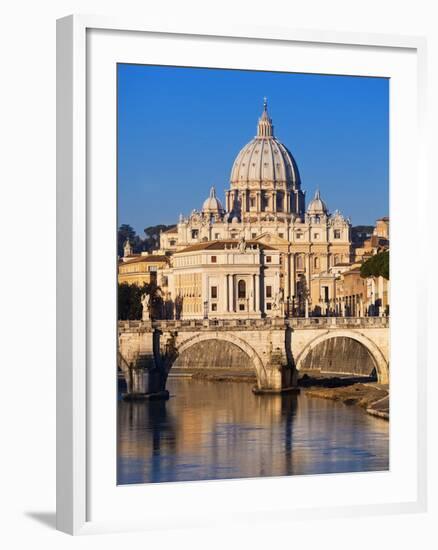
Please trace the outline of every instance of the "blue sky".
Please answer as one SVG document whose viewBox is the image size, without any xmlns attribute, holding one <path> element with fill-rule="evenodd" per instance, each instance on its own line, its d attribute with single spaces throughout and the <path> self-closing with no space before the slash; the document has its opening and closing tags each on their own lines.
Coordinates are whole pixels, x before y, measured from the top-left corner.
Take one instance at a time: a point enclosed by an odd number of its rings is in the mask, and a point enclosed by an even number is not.
<svg viewBox="0 0 438 550">
<path fill-rule="evenodd" d="M 389 83 L 388 79 L 264 72 L 166 67 L 118 64 L 118 176 L 119 224 L 128 223 L 141 235 L 144 228 L 151 225 L 176 223 L 180 212 L 187 214 L 194 208 L 200 209 L 211 185 L 215 186 L 222 202 L 227 188 L 232 164 L 239 151 L 256 133 L 257 120 L 262 111 L 264 95 L 268 98 L 269 113 L 273 121 L 276 137 L 288 147 L 297 162 L 308 202 L 318 187 L 330 210 L 339 209 L 345 215 L 351 217 L 353 225 L 374 224 L 375 219 L 388 214 L 389 104 Z"/>
</svg>

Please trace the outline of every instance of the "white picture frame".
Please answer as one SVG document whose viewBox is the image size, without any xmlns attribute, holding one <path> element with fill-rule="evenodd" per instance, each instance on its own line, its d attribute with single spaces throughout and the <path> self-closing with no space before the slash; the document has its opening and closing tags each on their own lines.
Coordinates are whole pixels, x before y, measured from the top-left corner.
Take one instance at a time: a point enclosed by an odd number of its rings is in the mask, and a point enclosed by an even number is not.
<svg viewBox="0 0 438 550">
<path fill-rule="evenodd" d="M 108 306 L 110 322 L 101 330 L 93 319 L 95 306 L 101 307 L 95 288 L 96 254 L 102 260 L 100 270 L 115 264 L 111 249 L 115 226 L 100 250 L 93 243 L 96 233 L 107 231 L 116 218 L 114 188 L 104 200 L 106 207 L 96 208 L 103 189 L 89 182 L 101 180 L 105 172 L 94 174 L 95 165 L 103 165 L 90 133 L 95 131 L 103 111 L 91 123 L 94 85 L 105 86 L 110 71 L 99 73 L 100 64 L 94 53 L 105 50 L 107 69 L 115 60 L 128 62 L 143 38 L 161 41 L 165 63 L 181 64 L 185 49 L 164 45 L 169 41 L 182 46 L 201 40 L 204 49 L 220 41 L 222 53 L 216 48 L 213 66 L 217 66 L 222 55 L 233 55 L 245 47 L 276 48 L 327 49 L 327 72 L 334 52 L 353 68 L 359 62 L 349 50 L 362 51 L 375 63 L 387 56 L 378 72 L 391 78 L 404 78 L 412 94 L 408 97 L 391 96 L 396 109 L 409 104 L 408 113 L 400 113 L 400 117 L 412 116 L 399 125 L 414 133 L 408 138 L 397 133 L 399 119 L 392 117 L 391 139 L 395 149 L 391 154 L 391 178 L 398 176 L 402 183 L 391 181 L 391 203 L 399 209 L 392 220 L 391 265 L 395 265 L 405 246 L 412 243 L 401 216 L 410 212 L 410 226 L 415 231 L 424 227 L 417 204 L 402 196 L 404 175 L 396 162 L 409 150 L 412 163 L 407 173 L 424 192 L 426 186 L 423 134 L 425 115 L 425 40 L 415 37 L 339 33 L 278 28 L 153 28 L 142 22 L 91 16 L 69 16 L 58 21 L 57 28 L 57 427 L 57 528 L 71 534 L 192 525 L 210 525 L 208 511 L 203 515 L 201 506 L 195 513 L 177 513 L 176 507 L 189 499 L 193 508 L 213 494 L 216 502 L 235 501 L 242 494 L 242 514 L 237 512 L 230 503 L 229 510 L 214 509 L 215 519 L 210 522 L 225 521 L 254 521 L 297 518 L 421 511 L 426 509 L 426 333 L 419 321 L 420 308 L 426 303 L 426 284 L 421 271 L 418 275 L 410 342 L 404 340 L 403 326 L 397 326 L 396 315 L 402 308 L 392 307 L 391 337 L 403 343 L 404 348 L 391 354 L 391 361 L 403 373 L 409 372 L 408 361 L 415 361 L 411 390 L 416 393 L 416 405 L 409 416 L 398 401 L 398 395 L 406 395 L 407 388 L 397 370 L 391 381 L 392 392 L 400 392 L 391 396 L 391 437 L 396 444 L 403 445 L 397 425 L 404 422 L 404 436 L 414 447 L 406 449 L 405 464 L 387 474 L 367 474 L 356 478 L 365 498 L 347 498 L 351 479 L 340 476 L 312 476 L 292 480 L 283 478 L 167 484 L 118 488 L 114 494 L 95 481 L 95 437 L 103 438 L 99 448 L 111 449 L 111 437 L 115 438 L 115 423 L 96 432 L 96 422 L 103 422 L 96 410 L 96 350 L 111 333 L 113 306 Z M 324 485 L 326 491 L 332 490 L 336 479 L 344 500 L 329 502 L 319 497 L 298 503 L 282 496 L 285 487 L 293 482 L 297 493 L 316 481 L 317 485 Z M 167 508 L 165 517 L 150 510 L 141 515 L 130 513 L 148 500 L 160 505 L 175 502 L 175 509 Z M 114 389 L 106 378 L 102 385 L 102 410 L 111 406 Z M 365 487 L 373 485 L 373 479 L 388 492 L 375 499 L 365 496 Z M 402 276 L 392 284 L 392 300 L 396 304 L 406 281 Z M 111 130 L 107 142 L 101 140 L 102 155 L 115 150 L 115 136 Z M 116 159 L 107 155 L 109 176 L 112 181 Z M 107 509 L 94 503 L 110 502 L 113 498 L 121 502 Z M 110 109 L 114 91 L 108 89 L 108 101 L 101 102 Z M 401 479 L 405 475 L 406 483 L 397 494 L 394 488 Z M 424 251 L 414 241 L 413 248 L 418 259 Z M 115 335 L 106 353 L 114 355 Z M 115 277 L 101 286 L 111 290 Z M 257 499 L 260 493 L 265 495 L 266 506 Z M 108 408 L 109 425 L 116 418 Z M 121 43 L 128 34 L 131 45 Z M 278 495 L 278 503 L 272 503 L 272 495 Z M 246 64 L 252 64 L 250 52 Z M 103 473 L 108 469 L 100 461 Z M 391 454 L 391 464 L 398 459 Z M 112 465 L 116 457 L 108 456 Z M 147 47 L 141 55 L 148 56 Z"/>
</svg>

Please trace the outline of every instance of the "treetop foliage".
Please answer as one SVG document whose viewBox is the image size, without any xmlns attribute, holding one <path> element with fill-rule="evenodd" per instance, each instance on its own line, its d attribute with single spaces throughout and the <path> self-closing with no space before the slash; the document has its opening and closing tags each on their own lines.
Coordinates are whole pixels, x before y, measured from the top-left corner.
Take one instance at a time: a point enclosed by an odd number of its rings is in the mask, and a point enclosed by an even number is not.
<svg viewBox="0 0 438 550">
<path fill-rule="evenodd" d="M 162 300 L 158 286 L 154 283 L 145 283 L 141 285 L 122 283 L 118 285 L 118 320 L 141 320 L 143 308 L 142 307 L 141 301 L 143 294 L 150 294 L 150 299 L 151 314 L 153 318 L 160 311 Z"/>
<path fill-rule="evenodd" d="M 377 277 L 381 276 L 388 280 L 389 280 L 389 251 L 384 251 L 373 256 L 364 262 L 361 266 L 360 271 L 361 277 L 365 278 L 373 276 Z"/>
<path fill-rule="evenodd" d="M 117 242 L 117 253 L 119 257 L 123 257 L 123 246 L 128 238 L 133 248 L 133 254 L 138 254 L 145 251 L 150 252 L 159 248 L 159 237 L 160 231 L 164 231 L 174 226 L 160 224 L 155 226 L 151 226 L 144 229 L 145 237 L 143 238 L 136 234 L 135 230 L 128 224 L 122 224 L 119 228 Z"/>
</svg>

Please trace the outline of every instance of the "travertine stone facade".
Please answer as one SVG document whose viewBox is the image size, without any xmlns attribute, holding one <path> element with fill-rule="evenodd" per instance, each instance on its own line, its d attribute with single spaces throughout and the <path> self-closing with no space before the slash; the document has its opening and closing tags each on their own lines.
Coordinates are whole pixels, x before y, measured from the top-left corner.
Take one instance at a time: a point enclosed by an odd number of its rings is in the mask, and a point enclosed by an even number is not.
<svg viewBox="0 0 438 550">
<path fill-rule="evenodd" d="M 164 255 L 149 254 L 145 253 L 139 254 L 133 254 L 131 244 L 127 240 L 124 246 L 124 256 L 119 260 L 118 271 L 118 280 L 119 284 L 126 283 L 131 284 L 135 284 L 140 286 L 145 283 L 156 283 L 158 273 L 169 265 L 169 258 Z"/>
<path fill-rule="evenodd" d="M 209 318 L 259 318 L 263 316 L 271 317 L 284 315 L 283 292 L 280 284 L 282 267 L 281 260 L 282 253 L 277 249 L 256 240 L 242 241 L 228 240 L 212 241 L 190 246 L 174 254 L 171 268 L 166 271 L 168 293 L 175 297 L 175 316 L 179 319 L 211 317 Z"/>
<path fill-rule="evenodd" d="M 334 284 L 326 285 L 325 278 L 332 278 L 331 269 L 338 264 L 349 263 L 352 256 L 350 222 L 337 211 L 331 215 L 318 189 L 305 210 L 305 197 L 297 164 L 289 150 L 274 135 L 274 129 L 265 100 L 264 108 L 257 127 L 257 134 L 238 154 L 231 170 L 230 187 L 226 194 L 224 208 L 213 187 L 200 212 L 194 209 L 188 217 L 181 215 L 177 226 L 161 234 L 160 253 L 172 256 L 172 265 L 161 282 L 168 283 L 167 295 L 170 300 L 182 303 L 181 316 L 198 316 L 207 314 L 226 317 L 230 314 L 273 316 L 283 308 L 292 309 L 302 315 L 321 300 L 321 293 L 333 300 Z M 265 246 L 278 249 L 274 255 L 279 265 L 268 270 L 262 262 Z M 242 309 L 243 302 L 230 303 L 236 293 L 239 280 L 245 281 L 247 305 Z M 218 262 L 213 266 L 207 262 L 211 243 L 220 243 L 217 254 Z M 276 295 L 280 305 L 274 310 L 267 298 L 268 286 L 272 289 L 272 303 Z M 220 299 L 211 297 L 211 285 L 220 289 Z M 253 243 L 238 254 L 238 242 Z M 198 278 L 195 286 L 189 280 L 197 274 Z M 256 241 L 260 247 L 255 251 L 252 247 Z M 202 247 L 198 250 L 192 250 L 197 245 Z"/>
</svg>

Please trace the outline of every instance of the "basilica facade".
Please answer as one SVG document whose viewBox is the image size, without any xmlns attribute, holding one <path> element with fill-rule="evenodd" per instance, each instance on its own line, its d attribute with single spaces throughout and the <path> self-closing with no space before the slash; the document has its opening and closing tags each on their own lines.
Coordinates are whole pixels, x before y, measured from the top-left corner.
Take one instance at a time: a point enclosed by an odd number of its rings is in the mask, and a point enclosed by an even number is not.
<svg viewBox="0 0 438 550">
<path fill-rule="evenodd" d="M 288 148 L 276 138 L 266 102 L 258 122 L 256 136 L 240 150 L 232 166 L 229 185 L 223 206 L 213 186 L 200 210 L 193 210 L 189 216 L 181 215 L 175 227 L 161 234 L 158 254 L 170 257 L 170 264 L 160 271 L 158 280 L 167 300 L 175 303 L 175 315 L 179 318 L 273 317 L 288 314 L 304 315 L 317 311 L 323 313 L 336 302 L 336 279 L 340 271 L 352 262 L 351 224 L 338 210 L 331 214 L 318 189 L 307 206 L 297 163 Z"/>
</svg>

